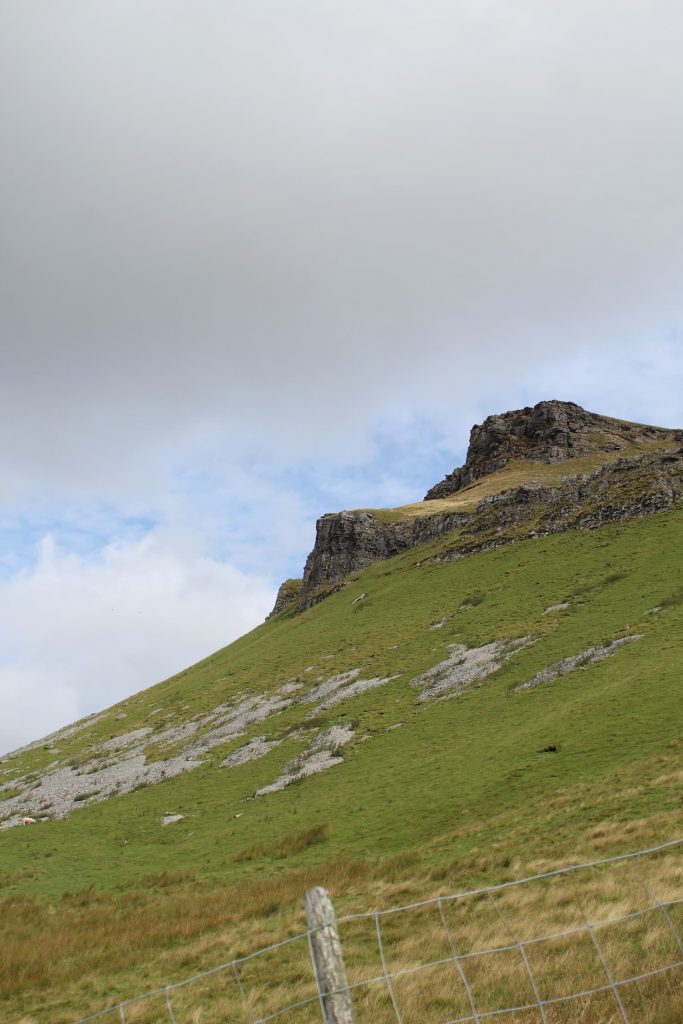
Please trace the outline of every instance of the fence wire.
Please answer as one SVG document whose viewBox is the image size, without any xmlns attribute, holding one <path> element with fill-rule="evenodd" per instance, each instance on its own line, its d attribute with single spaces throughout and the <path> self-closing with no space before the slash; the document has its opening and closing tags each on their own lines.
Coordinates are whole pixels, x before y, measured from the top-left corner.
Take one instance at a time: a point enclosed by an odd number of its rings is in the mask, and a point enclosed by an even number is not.
<svg viewBox="0 0 683 1024">
<path fill-rule="evenodd" d="M 342 934 L 350 981 L 342 990 L 322 991 L 311 959 L 311 938 L 318 929 L 310 929 L 174 982 L 121 1001 L 73 1023 L 86 1024 L 116 1015 L 122 1024 L 135 1020 L 180 1022 L 194 1018 L 197 1003 L 181 1018 L 174 997 L 190 986 L 198 986 L 207 979 L 222 978 L 231 989 L 219 998 L 220 1020 L 257 1024 L 279 1021 L 307 1024 L 326 1019 L 326 998 L 348 992 L 359 1021 L 434 1024 L 466 1024 L 518 1014 L 533 1014 L 525 1019 L 549 1024 L 548 1011 L 580 1001 L 606 996 L 605 1016 L 591 1020 L 616 1018 L 624 1024 L 636 1024 L 643 1015 L 633 1016 L 625 995 L 629 989 L 638 990 L 639 983 L 675 978 L 683 966 L 683 939 L 675 918 L 683 896 L 660 898 L 640 875 L 642 859 L 683 847 L 683 838 L 638 851 L 560 868 L 516 880 L 396 906 L 346 915 L 336 919 L 340 933 L 368 925 L 365 942 L 355 943 Z M 626 878 L 630 900 L 639 889 L 648 901 L 642 907 L 593 919 L 583 905 L 586 893 L 576 888 L 564 903 L 576 910 L 581 923 L 524 937 L 510 919 L 516 908 L 500 906 L 503 899 L 519 887 L 541 885 L 629 861 L 634 872 Z M 548 978 L 531 965 L 533 952 L 567 940 L 591 942 L 602 979 L 555 995 L 548 991 Z M 452 916 L 459 905 L 481 917 L 487 907 L 507 941 L 490 942 L 481 948 L 459 948 Z M 510 957 L 518 964 L 517 991 L 527 991 L 527 997 L 496 1006 L 484 1006 L 481 989 L 502 987 L 493 965 Z M 625 947 L 630 960 L 646 957 L 657 945 L 657 928 L 669 937 L 669 954 L 664 963 L 643 964 L 641 969 L 618 970 L 608 938 L 621 925 L 620 953 Z M 435 913 L 431 942 L 441 942 L 443 955 L 417 958 L 412 947 L 421 937 L 414 925 L 396 935 L 400 915 L 425 914 Z M 428 979 L 425 990 L 401 995 L 402 983 L 443 968 L 452 982 L 440 986 Z M 155 1000 L 160 1004 L 152 1017 L 145 1015 L 144 1006 Z M 406 966 L 392 965 L 391 944 L 398 947 L 397 956 Z M 631 934 L 629 928 L 650 925 L 645 935 Z M 291 997 L 274 1006 L 281 988 Z M 367 972 L 376 961 L 380 970 Z"/>
</svg>

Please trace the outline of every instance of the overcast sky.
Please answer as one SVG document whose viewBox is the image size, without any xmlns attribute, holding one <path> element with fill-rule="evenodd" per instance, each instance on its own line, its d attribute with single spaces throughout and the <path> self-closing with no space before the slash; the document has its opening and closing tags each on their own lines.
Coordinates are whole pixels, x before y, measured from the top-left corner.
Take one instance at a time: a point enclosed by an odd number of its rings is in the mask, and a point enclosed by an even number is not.
<svg viewBox="0 0 683 1024">
<path fill-rule="evenodd" d="M 0 459 L 0 752 L 164 678 L 234 638 L 265 617 L 280 579 L 300 573 L 318 515 L 332 509 L 413 501 L 463 458 L 469 427 L 486 415 L 556 396 L 625 418 L 683 427 L 683 7 L 673 0 L 191 0 L 0 0 Z"/>
</svg>

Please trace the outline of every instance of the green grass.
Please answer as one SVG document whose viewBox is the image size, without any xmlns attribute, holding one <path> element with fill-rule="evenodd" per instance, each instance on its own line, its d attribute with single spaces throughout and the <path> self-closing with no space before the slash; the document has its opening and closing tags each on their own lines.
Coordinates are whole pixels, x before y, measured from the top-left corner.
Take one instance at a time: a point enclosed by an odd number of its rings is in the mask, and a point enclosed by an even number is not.
<svg viewBox="0 0 683 1024">
<path fill-rule="evenodd" d="M 526 541 L 459 561 L 435 560 L 454 540 L 452 535 L 368 568 L 341 591 L 301 615 L 286 611 L 211 657 L 117 706 L 111 714 L 58 745 L 59 755 L 39 748 L 1 766 L 39 772 L 58 758 L 82 764 L 93 744 L 144 725 L 166 726 L 209 711 L 237 694 L 267 692 L 296 679 L 310 688 L 316 679 L 357 667 L 364 678 L 396 675 L 395 680 L 317 715 L 317 726 L 353 722 L 357 731 L 341 765 L 261 799 L 250 798 L 307 744 L 300 736 L 287 739 L 262 759 L 229 770 L 218 767 L 225 754 L 255 735 L 282 737 L 299 724 L 308 708 L 292 707 L 250 728 L 245 737 L 212 751 L 203 767 L 156 785 L 77 809 L 66 820 L 0 832 L 3 935 L 9 1015 L 42 1011 L 64 1018 L 106 1001 L 104 990 L 131 994 L 155 979 L 186 974 L 182 945 L 203 940 L 200 963 L 207 964 L 225 934 L 249 947 L 294 925 L 304 885 L 327 880 L 336 888 L 342 908 L 411 891 L 430 894 L 437 886 L 500 879 L 511 868 L 524 875 L 540 862 L 552 863 L 645 844 L 683 832 L 680 795 L 683 718 L 683 512 L 677 511 L 595 530 Z M 473 645 L 530 635 L 536 642 L 513 656 L 500 671 L 458 698 L 418 704 L 411 678 L 447 657 L 450 643 Z M 10 963 L 19 935 L 38 936 L 53 907 L 63 907 L 66 892 L 86 894 L 69 904 L 68 920 L 83 938 L 69 937 L 69 970 L 52 977 L 44 965 L 22 983 Z M 595 644 L 638 632 L 644 639 L 621 648 L 609 659 L 523 693 L 513 690 L 544 667 Z M 92 960 L 92 923 L 105 906 L 112 919 L 137 921 L 140 938 L 108 959 Z M 152 920 L 168 920 L 182 902 L 189 930 L 141 929 L 131 899 Z M 241 888 L 253 917 L 231 916 L 229 894 Z M 162 829 L 160 820 L 169 810 L 187 815 L 184 821 Z M 212 904 L 226 908 L 220 922 L 207 908 L 204 928 L 198 909 Z M 544 615 L 545 607 L 569 600 L 568 610 Z M 28 921 L 17 912 L 22 900 L 33 900 Z M 428 628 L 447 615 L 442 629 Z"/>
</svg>

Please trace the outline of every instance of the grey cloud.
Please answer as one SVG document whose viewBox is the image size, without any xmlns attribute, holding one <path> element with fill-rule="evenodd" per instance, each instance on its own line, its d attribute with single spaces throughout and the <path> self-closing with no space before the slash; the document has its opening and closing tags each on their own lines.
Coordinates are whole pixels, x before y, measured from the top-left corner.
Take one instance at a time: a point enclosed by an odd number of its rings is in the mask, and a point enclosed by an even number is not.
<svg viewBox="0 0 683 1024">
<path fill-rule="evenodd" d="M 227 446 L 244 446 L 243 435 L 286 456 L 326 446 L 362 447 L 370 416 L 407 408 L 452 418 L 452 390 L 467 380 L 467 415 L 477 393 L 490 396 L 492 368 L 519 394 L 533 366 L 597 347 L 634 346 L 681 321 L 683 136 L 678 127 L 683 92 L 682 13 L 677 2 L 517 3 L 295 2 L 246 3 L 65 0 L 61 3 L 9 1 L 0 16 L 0 111 L 5 155 L 1 187 L 2 402 L 11 427 L 3 436 L 4 459 L 20 472 L 97 477 L 96 464 L 119 474 L 122 455 L 142 445 L 180 445 L 197 422 L 217 423 Z"/>
</svg>

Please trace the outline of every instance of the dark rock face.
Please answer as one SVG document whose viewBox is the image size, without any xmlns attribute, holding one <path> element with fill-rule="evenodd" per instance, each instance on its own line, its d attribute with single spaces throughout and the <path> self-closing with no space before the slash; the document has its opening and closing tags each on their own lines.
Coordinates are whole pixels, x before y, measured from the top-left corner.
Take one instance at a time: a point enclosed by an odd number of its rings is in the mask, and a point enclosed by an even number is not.
<svg viewBox="0 0 683 1024">
<path fill-rule="evenodd" d="M 502 468 L 513 459 L 536 460 L 555 463 L 597 452 L 626 450 L 636 441 L 674 438 L 674 431 L 616 420 L 589 412 L 571 402 L 545 401 L 535 406 L 488 417 L 483 424 L 472 427 L 466 462 L 427 492 L 425 500 L 447 497 L 484 476 Z"/>
<path fill-rule="evenodd" d="M 287 579 L 279 587 L 274 606 L 271 612 L 267 617 L 268 619 L 278 614 L 295 601 L 300 595 L 303 582 L 303 579 Z"/>
<path fill-rule="evenodd" d="M 315 544 L 306 561 L 303 578 L 305 590 L 310 591 L 323 583 L 337 580 L 352 572 L 365 567 L 378 559 L 388 557 L 393 551 L 380 524 L 372 513 L 360 511 L 343 511 L 322 516 L 316 523 L 316 539 Z"/>
<path fill-rule="evenodd" d="M 390 557 L 463 524 L 469 518 L 461 513 L 429 515 L 412 519 L 384 520 L 367 511 L 345 511 L 324 515 L 317 521 L 315 545 L 307 559 L 304 571 L 302 596 L 306 596 L 321 585 L 336 582 L 378 560 Z"/>
</svg>

